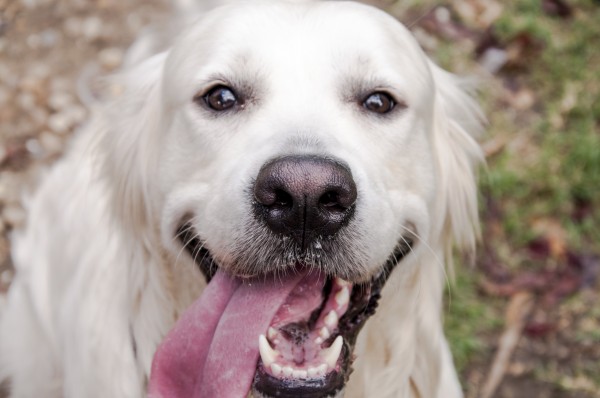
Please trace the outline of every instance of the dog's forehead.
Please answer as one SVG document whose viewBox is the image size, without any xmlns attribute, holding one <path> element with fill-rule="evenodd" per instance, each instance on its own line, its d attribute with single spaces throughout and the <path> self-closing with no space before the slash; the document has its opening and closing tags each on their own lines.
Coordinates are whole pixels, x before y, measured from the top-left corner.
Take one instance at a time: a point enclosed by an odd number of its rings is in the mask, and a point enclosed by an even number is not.
<svg viewBox="0 0 600 398">
<path fill-rule="evenodd" d="M 429 73 L 425 58 L 418 44 L 401 24 L 385 13 L 372 7 L 356 3 L 344 2 L 273 2 L 267 1 L 231 5 L 216 9 L 198 22 L 171 51 L 167 68 L 175 68 L 168 75 L 180 79 L 182 86 L 190 87 L 190 81 L 181 81 L 192 77 L 199 81 L 210 79 L 217 75 L 261 74 L 265 76 L 285 72 L 288 81 L 293 83 L 293 74 L 318 77 L 330 82 L 326 75 L 371 77 L 376 73 L 375 80 L 383 81 L 398 78 L 408 81 L 426 81 Z"/>
</svg>

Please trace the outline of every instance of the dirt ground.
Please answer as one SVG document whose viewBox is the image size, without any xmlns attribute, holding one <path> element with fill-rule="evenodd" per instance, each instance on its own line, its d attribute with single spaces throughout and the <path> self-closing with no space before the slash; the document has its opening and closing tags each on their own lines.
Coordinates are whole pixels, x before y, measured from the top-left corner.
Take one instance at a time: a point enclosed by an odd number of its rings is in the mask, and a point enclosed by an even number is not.
<svg viewBox="0 0 600 398">
<path fill-rule="evenodd" d="M 512 204 L 493 182 L 482 182 L 483 241 L 474 268 L 462 267 L 458 272 L 456 288 L 451 293 L 455 303 L 449 303 L 447 317 L 461 319 L 460 323 L 448 322 L 448 331 L 468 397 L 480 397 L 490 380 L 496 352 L 510 356 L 497 375 L 501 378 L 494 397 L 535 398 L 600 397 L 600 311 L 597 275 L 600 269 L 597 248 L 567 247 L 569 240 L 562 237 L 565 228 L 558 228 L 546 217 L 535 217 L 534 234 L 519 244 L 513 242 L 505 220 Z M 27 216 L 21 205 L 22 193 L 33 190 L 45 168 L 61 157 L 73 132 L 86 118 L 85 98 L 90 94 L 84 87 L 94 78 L 114 71 L 122 62 L 127 45 L 145 27 L 162 19 L 167 8 L 166 1 L 117 0 L 0 0 L 0 301 L 14 275 L 9 250 L 9 234 L 24 225 Z M 524 35 L 514 42 L 492 35 L 489 28 L 506 10 L 501 3 L 472 0 L 450 1 L 448 7 L 438 1 L 382 1 L 375 2 L 409 25 L 425 49 L 444 66 L 454 71 L 479 77 L 489 89 L 483 93 L 487 114 L 501 111 L 511 115 L 509 120 L 491 116 L 492 132 L 481 139 L 492 168 L 503 163 L 498 159 L 505 151 L 530 145 L 526 134 L 520 136 L 498 133 L 519 125 L 531 126 L 545 113 L 538 111 L 536 98 L 544 93 L 526 85 L 518 60 L 536 53 L 535 38 Z M 579 12 L 564 1 L 532 1 L 553 18 L 585 18 L 563 14 Z M 517 330 L 514 347 L 502 346 L 501 337 L 508 330 Z M 533 304 L 529 307 L 515 304 L 511 314 L 511 305 L 522 292 Z M 588 201 L 575 210 L 589 213 L 594 201 Z M 515 266 L 504 258 L 515 256 L 524 260 Z M 589 9 L 597 6 L 581 1 Z M 501 184 L 506 174 L 499 174 Z"/>
<path fill-rule="evenodd" d="M 88 93 L 80 89 L 95 77 L 105 75 L 119 67 L 126 49 L 135 35 L 151 22 L 159 21 L 167 7 L 160 1 L 104 0 L 91 2 L 82 0 L 0 0 L 0 232 L 0 291 L 6 290 L 12 278 L 7 237 L 11 230 L 24 226 L 26 216 L 21 206 L 22 193 L 30 192 L 35 186 L 41 172 L 61 156 L 74 130 L 86 120 L 87 110 L 83 103 Z"/>
</svg>

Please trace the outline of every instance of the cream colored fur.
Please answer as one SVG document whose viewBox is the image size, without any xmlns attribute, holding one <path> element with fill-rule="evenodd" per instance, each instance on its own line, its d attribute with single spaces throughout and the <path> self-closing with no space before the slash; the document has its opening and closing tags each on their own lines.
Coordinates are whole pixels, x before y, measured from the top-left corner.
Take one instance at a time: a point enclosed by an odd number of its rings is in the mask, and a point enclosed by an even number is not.
<svg viewBox="0 0 600 398">
<path fill-rule="evenodd" d="M 58 162 L 28 204 L 28 228 L 14 237 L 13 256 L 17 271 L 0 325 L 0 374 L 11 379 L 12 397 L 104 397 L 143 397 L 154 351 L 184 309 L 202 292 L 205 282 L 190 257 L 179 246 L 173 233 L 182 216 L 191 212 L 216 259 L 227 269 L 227 257 L 249 216 L 244 197 L 246 186 L 267 159 L 289 153 L 319 153 L 340 158 L 350 166 L 359 190 L 358 227 L 363 233 L 356 245 L 370 250 L 363 257 L 365 279 L 377 272 L 408 225 L 415 225 L 419 236 L 413 252 L 398 265 L 387 284 L 378 311 L 358 337 L 354 371 L 345 390 L 345 397 L 462 397 L 442 325 L 442 298 L 451 247 L 473 249 L 477 234 L 475 167 L 483 158 L 473 136 L 482 128 L 480 110 L 455 77 L 438 68 L 426 58 L 408 31 L 390 17 L 365 5 L 284 1 L 232 5 L 203 16 L 184 34 L 173 39 L 173 47 L 129 68 L 113 80 L 123 88 L 123 95 L 95 105 L 89 124 L 78 133 L 67 156 Z M 215 80 L 231 76 L 255 87 L 256 100 L 241 115 L 217 118 L 197 109 L 191 98 Z M 407 109 L 385 120 L 369 115 L 345 97 L 356 83 L 371 89 L 387 88 L 407 103 Z"/>
</svg>

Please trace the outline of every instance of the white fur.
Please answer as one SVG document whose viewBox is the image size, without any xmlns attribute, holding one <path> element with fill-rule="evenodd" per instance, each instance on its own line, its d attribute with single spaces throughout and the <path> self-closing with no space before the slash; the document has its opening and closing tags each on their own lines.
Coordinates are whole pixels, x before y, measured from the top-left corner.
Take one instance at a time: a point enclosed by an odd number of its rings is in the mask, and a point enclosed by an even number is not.
<svg viewBox="0 0 600 398">
<path fill-rule="evenodd" d="M 247 203 L 247 187 L 265 161 L 284 154 L 317 153 L 341 159 L 349 165 L 359 190 L 355 228 L 361 232 L 353 243 L 362 257 L 360 273 L 365 280 L 378 271 L 409 224 L 415 227 L 420 237 L 413 252 L 399 264 L 386 285 L 378 312 L 366 325 L 357 341 L 355 369 L 347 386 L 345 397 L 462 397 L 442 327 L 442 294 L 452 245 L 472 250 L 477 234 L 475 168 L 482 155 L 472 136 L 481 128 L 480 110 L 454 77 L 430 63 L 407 30 L 386 14 L 358 4 L 273 1 L 227 6 L 207 14 L 173 42 L 173 46 L 114 78 L 123 88 L 122 96 L 97 105 L 88 126 L 80 132 L 68 155 L 56 165 L 29 205 L 29 222 L 24 232 L 14 238 L 13 255 L 17 271 L 0 328 L 0 373 L 11 379 L 12 397 L 143 397 L 154 351 L 184 309 L 202 292 L 205 281 L 192 260 L 180 247 L 173 235 L 183 215 L 193 213 L 196 229 L 224 268 L 252 219 Z M 252 86 L 255 98 L 239 113 L 216 118 L 191 100 L 218 79 L 231 79 Z M 384 88 L 408 103 L 407 109 L 386 119 L 370 115 L 349 97 L 356 82 L 373 91 Z"/>
</svg>

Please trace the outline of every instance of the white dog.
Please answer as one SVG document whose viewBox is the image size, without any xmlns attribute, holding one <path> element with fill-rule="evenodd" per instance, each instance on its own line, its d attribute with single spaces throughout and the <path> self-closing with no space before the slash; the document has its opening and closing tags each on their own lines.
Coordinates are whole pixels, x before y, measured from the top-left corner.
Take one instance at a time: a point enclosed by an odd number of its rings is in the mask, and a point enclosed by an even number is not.
<svg viewBox="0 0 600 398">
<path fill-rule="evenodd" d="M 462 395 L 442 328 L 442 297 L 445 281 L 444 270 L 452 247 L 473 248 L 477 233 L 475 170 L 482 154 L 472 135 L 481 128 L 481 111 L 453 77 L 431 63 L 407 30 L 387 14 L 365 5 L 341 2 L 296 2 L 283 0 L 250 2 L 220 7 L 203 16 L 167 49 L 116 77 L 123 86 L 122 95 L 98 106 L 88 126 L 79 134 L 68 155 L 56 165 L 29 205 L 29 223 L 23 234 L 14 238 L 13 253 L 17 272 L 2 319 L 0 357 L 2 376 L 10 380 L 12 397 L 151 397 L 155 398 L 214 397 L 458 397 Z"/>
</svg>

